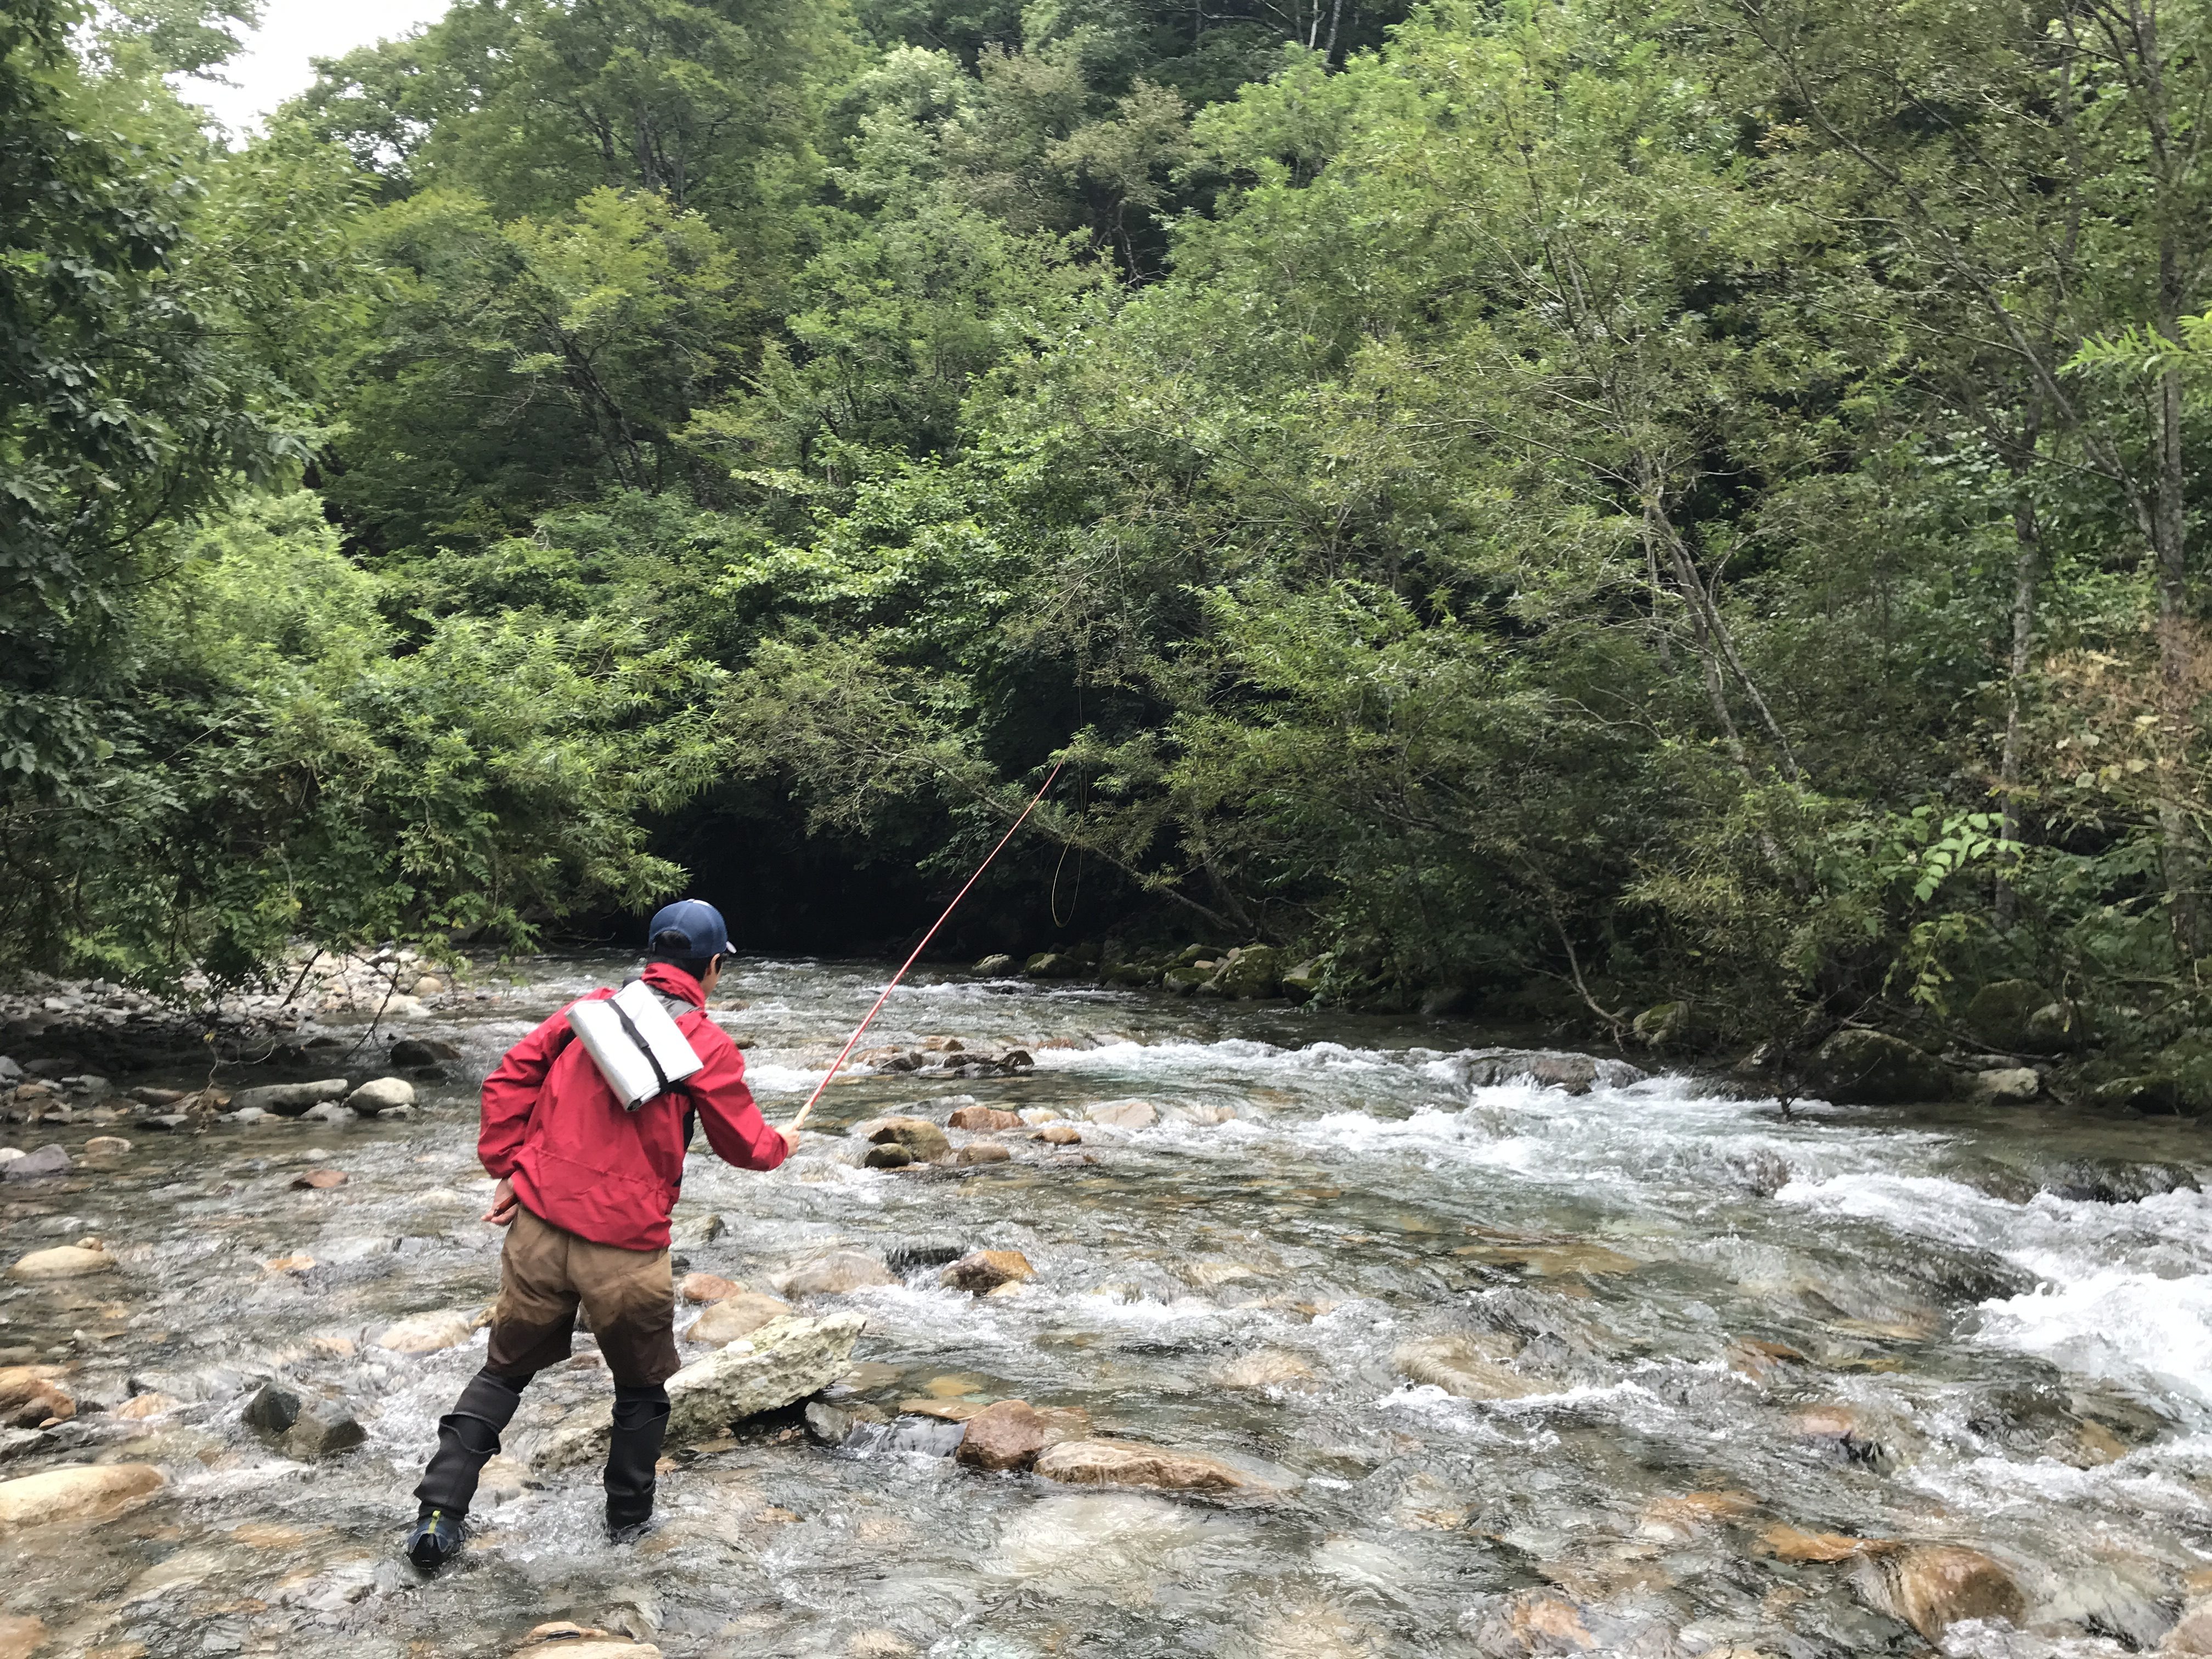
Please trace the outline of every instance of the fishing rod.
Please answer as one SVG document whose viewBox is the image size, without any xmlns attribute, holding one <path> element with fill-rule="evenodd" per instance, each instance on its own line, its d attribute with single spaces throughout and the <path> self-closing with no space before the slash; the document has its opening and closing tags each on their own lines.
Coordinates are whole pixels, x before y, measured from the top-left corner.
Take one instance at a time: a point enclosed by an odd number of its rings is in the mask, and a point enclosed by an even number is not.
<svg viewBox="0 0 2212 1659">
<path fill-rule="evenodd" d="M 1055 766 L 1016 821 L 964 884 L 888 983 L 787 1129 L 793 1133 L 800 1127 L 891 994 L 973 886 L 1012 839 L 1046 794 L 1066 763 L 1062 761 Z"/>
</svg>

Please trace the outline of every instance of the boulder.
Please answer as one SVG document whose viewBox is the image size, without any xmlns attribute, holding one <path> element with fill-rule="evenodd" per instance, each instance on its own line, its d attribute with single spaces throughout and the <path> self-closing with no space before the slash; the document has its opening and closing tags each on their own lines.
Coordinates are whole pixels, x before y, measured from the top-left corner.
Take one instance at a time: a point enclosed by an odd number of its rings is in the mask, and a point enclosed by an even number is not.
<svg viewBox="0 0 2212 1659">
<path fill-rule="evenodd" d="M 351 1085 L 343 1077 L 306 1082 L 269 1085 L 238 1091 L 231 1098 L 231 1109 L 252 1108 L 284 1116 L 299 1116 L 315 1105 L 343 1099 L 350 1092 Z"/>
<path fill-rule="evenodd" d="M 1023 973 L 1026 977 L 1050 980 L 1070 980 L 1084 976 L 1088 966 L 1072 954 L 1060 952 L 1044 952 L 1032 956 L 1024 963 Z"/>
<path fill-rule="evenodd" d="M 360 1116 L 374 1116 L 384 1110 L 412 1107 L 416 1098 L 415 1087 L 410 1081 L 396 1077 L 385 1077 L 365 1083 L 346 1097 L 346 1103 Z"/>
<path fill-rule="evenodd" d="M 1213 985 L 1224 996 L 1242 1000 L 1258 1000 L 1276 996 L 1286 963 L 1280 950 L 1264 945 L 1252 945 L 1231 951 L 1214 975 Z"/>
<path fill-rule="evenodd" d="M 970 1132 L 996 1132 L 1018 1129 L 1024 1126 L 1019 1114 L 978 1104 L 961 1107 L 954 1110 L 948 1118 L 948 1126 L 954 1129 Z"/>
<path fill-rule="evenodd" d="M 862 1166 L 869 1169 L 894 1170 L 909 1167 L 916 1162 L 913 1153 L 904 1146 L 895 1143 L 872 1146 L 862 1158 Z"/>
<path fill-rule="evenodd" d="M 720 1237 L 726 1230 L 726 1224 L 720 1213 L 716 1211 L 673 1218 L 671 1226 L 671 1241 L 673 1247 L 695 1248 L 707 1244 Z"/>
<path fill-rule="evenodd" d="M 477 1325 L 470 1315 L 454 1310 L 427 1311 L 402 1320 L 386 1328 L 376 1339 L 376 1346 L 392 1352 L 412 1354 L 429 1353 L 459 1346 L 469 1341 Z"/>
<path fill-rule="evenodd" d="M 344 1185 L 349 1178 L 344 1172 L 332 1169 L 318 1169 L 306 1172 L 294 1179 L 289 1185 L 295 1190 L 329 1190 Z"/>
<path fill-rule="evenodd" d="M 829 1386 L 849 1370 L 852 1349 L 866 1323 L 856 1313 L 837 1313 L 818 1319 L 793 1316 L 779 1319 L 682 1369 L 665 1384 L 672 1404 L 665 1438 L 672 1448 L 719 1437 L 736 1421 L 792 1404 Z M 603 1397 L 580 1407 L 550 1433 L 537 1458 L 539 1468 L 560 1468 L 603 1461 L 610 1437 L 610 1412 Z"/>
<path fill-rule="evenodd" d="M 1971 998 L 1961 1017 L 1967 1030 L 1980 1042 L 2000 1053 L 2013 1054 L 2034 1051 L 2028 1025 L 2035 1012 L 2052 1003 L 2051 994 L 2042 987 L 2023 979 L 2008 979 L 1984 985 Z"/>
<path fill-rule="evenodd" d="M 1110 1438 L 1070 1440 L 1042 1450 L 1034 1467 L 1040 1476 L 1066 1484 L 1139 1487 L 1173 1491 L 1210 1492 L 1268 1491 L 1265 1484 L 1245 1472 L 1212 1457 Z"/>
<path fill-rule="evenodd" d="M 954 1456 L 964 1466 L 993 1472 L 1029 1468 L 1047 1448 L 1066 1437 L 1055 1434 L 1051 1421 L 1022 1400 L 996 1401 L 967 1419 L 965 1432 Z"/>
<path fill-rule="evenodd" d="M 684 1300 L 696 1304 L 709 1304 L 723 1300 L 743 1292 L 745 1286 L 719 1275 L 701 1272 L 688 1273 L 678 1284 L 677 1291 Z"/>
<path fill-rule="evenodd" d="M 274 1382 L 265 1384 L 251 1398 L 241 1413 L 241 1421 L 247 1426 L 266 1435 L 279 1436 L 288 1431 L 299 1419 L 302 1403 L 297 1393 Z"/>
<path fill-rule="evenodd" d="M 854 1127 L 851 1133 L 878 1145 L 895 1144 L 904 1147 L 918 1161 L 931 1161 L 946 1155 L 951 1150 L 949 1139 L 941 1127 L 927 1120 L 910 1116 L 889 1116 L 867 1121 Z"/>
<path fill-rule="evenodd" d="M 784 1297 L 843 1295 L 861 1288 L 894 1284 L 897 1282 L 882 1259 L 857 1251 L 834 1251 L 813 1259 L 784 1273 L 772 1276 L 770 1281 Z"/>
<path fill-rule="evenodd" d="M 288 1457 L 304 1462 L 325 1457 L 365 1443 L 366 1432 L 350 1414 L 334 1406 L 313 1402 L 301 1408 L 295 1421 L 279 1442 L 279 1448 Z"/>
<path fill-rule="evenodd" d="M 428 1037 L 410 1037 L 396 1042 L 390 1052 L 391 1062 L 397 1066 L 416 1068 L 460 1060 L 464 1053 L 457 1044 L 441 1039 Z"/>
<path fill-rule="evenodd" d="M 1143 987 L 1157 983 L 1160 977 L 1161 969 L 1141 962 L 1110 962 L 1103 967 L 1101 973 L 1102 981 L 1109 985 Z"/>
<path fill-rule="evenodd" d="M 1434 1385 L 1457 1397 L 1475 1400 L 1522 1398 L 1547 1391 L 1547 1386 L 1513 1370 L 1502 1362 L 1517 1350 L 1510 1340 L 1487 1334 L 1459 1334 L 1419 1340 L 1399 1346 L 1391 1357 L 1394 1369 L 1413 1382 Z"/>
<path fill-rule="evenodd" d="M 65 1466 L 0 1484 L 0 1531 L 10 1531 L 51 1521 L 94 1522 L 107 1520 L 139 1503 L 167 1484 L 160 1470 L 145 1463 Z"/>
<path fill-rule="evenodd" d="M 944 1267 L 939 1278 L 943 1285 L 975 1294 L 986 1293 L 1009 1283 L 1030 1279 L 1036 1275 L 1033 1267 L 1021 1253 L 1010 1250 L 980 1250 L 972 1252 Z"/>
<path fill-rule="evenodd" d="M 1055 1146 L 1073 1146 L 1081 1143 L 1081 1133 L 1072 1125 L 1063 1122 L 1049 1122 L 1043 1125 L 1032 1133 L 1030 1139 Z"/>
<path fill-rule="evenodd" d="M 1179 967 L 1168 969 L 1163 974 L 1161 982 L 1164 988 L 1179 995 L 1191 995 L 1211 980 L 1212 970 L 1194 966 Z"/>
<path fill-rule="evenodd" d="M 684 1333 L 686 1341 L 720 1346 L 749 1335 L 775 1320 L 793 1314 L 791 1304 L 779 1298 L 757 1293 L 741 1291 L 714 1302 Z"/>
<path fill-rule="evenodd" d="M 88 1138 L 83 1149 L 87 1156 L 112 1156 L 128 1152 L 132 1149 L 132 1143 L 126 1138 L 111 1135 L 98 1135 Z"/>
<path fill-rule="evenodd" d="M 2026 1600 L 2009 1572 L 1985 1554 L 1961 1546 L 1932 1545 L 1863 1555 L 1853 1583 L 1871 1607 L 1911 1625 L 1929 1644 L 1940 1645 L 1942 1635 L 1952 1625 L 1971 1620 L 2002 1619 L 2018 1624 Z"/>
<path fill-rule="evenodd" d="M 71 1166 L 71 1161 L 65 1149 L 58 1144 L 51 1144 L 8 1161 L 4 1167 L 4 1178 L 11 1182 L 65 1176 Z"/>
<path fill-rule="evenodd" d="M 1243 1355 L 1215 1368 L 1211 1379 L 1219 1387 L 1241 1390 L 1260 1390 L 1310 1382 L 1316 1376 L 1311 1365 L 1300 1356 L 1283 1351 L 1263 1349 Z"/>
<path fill-rule="evenodd" d="M 0 1423 L 13 1428 L 36 1429 L 51 1420 L 74 1419 L 78 1407 L 73 1396 L 62 1386 L 60 1379 L 66 1374 L 62 1367 L 51 1365 L 15 1365 L 0 1368 Z"/>
<path fill-rule="evenodd" d="M 76 1278 L 113 1270 L 117 1265 L 113 1257 L 94 1240 L 68 1246 L 58 1246 L 26 1254 L 9 1269 L 9 1277 L 20 1280 L 45 1281 Z"/>
<path fill-rule="evenodd" d="M 1632 1033 L 1650 1048 L 1666 1048 L 1686 1040 L 1691 1024 L 1692 1006 L 1687 1001 L 1677 1000 L 1657 1003 L 1638 1015 L 1632 1023 Z"/>
<path fill-rule="evenodd" d="M 1948 1077 L 1938 1062 L 1912 1044 L 1883 1032 L 1848 1028 L 1834 1034 L 1818 1050 L 1806 1073 L 1807 1092 L 1838 1103 L 1887 1104 L 1945 1099 L 1950 1092 Z"/>
<path fill-rule="evenodd" d="M 1008 1147 L 996 1142 L 984 1141 L 971 1144 L 958 1150 L 951 1160 L 956 1166 L 969 1167 L 1009 1161 L 1012 1155 Z"/>
<path fill-rule="evenodd" d="M 135 1395 L 114 1408 L 112 1415 L 121 1420 L 143 1421 L 179 1408 L 183 1402 L 170 1395 L 157 1392 L 149 1392 Z"/>
<path fill-rule="evenodd" d="M 1972 1095 L 1981 1101 L 2000 1104 L 2020 1103 L 2035 1099 L 2041 1091 L 2041 1077 L 2030 1066 L 1984 1070 L 1974 1075 L 1970 1085 Z"/>
<path fill-rule="evenodd" d="M 1314 957 L 1294 966 L 1282 975 L 1278 987 L 1281 994 L 1295 1001 L 1304 1002 L 1318 993 L 1326 967 L 1322 958 Z"/>
<path fill-rule="evenodd" d="M 2026 1047 L 2035 1053 L 2051 1054 L 2068 1052 L 2082 1045 L 2088 1036 L 2086 1011 L 2075 1004 L 2055 1000 L 2035 1011 L 2028 1018 Z"/>
<path fill-rule="evenodd" d="M 1014 958 L 1010 955 L 1003 953 L 994 953 L 982 957 L 975 965 L 972 971 L 982 975 L 1002 975 L 1012 972 L 1016 965 Z"/>
<path fill-rule="evenodd" d="M 2162 1656 L 2175 1656 L 2179 1659 L 2212 1659 L 2212 1599 L 2196 1602 L 2184 1610 L 2179 1621 L 2167 1633 L 2156 1651 Z"/>
<path fill-rule="evenodd" d="M 1158 1113 L 1150 1103 L 1138 1099 L 1126 1099 L 1100 1103 L 1091 1107 L 1085 1114 L 1091 1121 L 1103 1125 L 1127 1128 L 1140 1128 L 1151 1127 L 1158 1121 Z"/>
</svg>

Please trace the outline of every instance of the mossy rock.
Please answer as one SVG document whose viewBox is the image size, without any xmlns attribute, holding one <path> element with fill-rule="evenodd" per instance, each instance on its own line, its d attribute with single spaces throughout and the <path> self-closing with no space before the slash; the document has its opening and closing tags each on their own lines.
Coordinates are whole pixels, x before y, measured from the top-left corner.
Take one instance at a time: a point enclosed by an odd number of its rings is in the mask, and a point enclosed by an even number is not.
<svg viewBox="0 0 2212 1659">
<path fill-rule="evenodd" d="M 1042 952 L 1031 957 L 1024 963 L 1023 973 L 1027 977 L 1048 980 L 1068 980 L 1080 977 L 1085 973 L 1087 965 L 1073 952 Z"/>
<path fill-rule="evenodd" d="M 1279 988 L 1284 995 L 1301 1003 L 1317 994 L 1325 970 L 1323 960 L 1316 957 L 1295 966 L 1282 975 Z"/>
<path fill-rule="evenodd" d="M 1690 1002 L 1677 1000 L 1658 1003 L 1637 1016 L 1631 1025 L 1633 1034 L 1649 1048 L 1660 1048 L 1677 1045 L 1686 1039 L 1692 1024 L 1692 1010 Z"/>
<path fill-rule="evenodd" d="M 1912 1044 L 1887 1033 L 1850 1028 L 1838 1032 L 1823 1044 L 1807 1070 L 1807 1092 L 1840 1104 L 1888 1104 L 1947 1098 L 1952 1092 L 1950 1078 L 1941 1064 Z"/>
<path fill-rule="evenodd" d="M 1176 966 L 1164 972 L 1161 982 L 1164 988 L 1179 994 L 1191 995 L 1211 977 L 1209 973 L 1190 966 Z"/>
<path fill-rule="evenodd" d="M 1232 951 L 1214 975 L 1213 986 L 1223 996 L 1241 1000 L 1259 1000 L 1276 995 L 1284 968 L 1283 953 L 1272 946 L 1254 944 Z"/>
<path fill-rule="evenodd" d="M 1133 962 L 1117 962 L 1108 964 L 1103 971 L 1102 979 L 1106 984 L 1142 987 L 1158 983 L 1161 976 L 1159 969 L 1141 963 Z"/>
<path fill-rule="evenodd" d="M 1968 1030 L 1979 1041 L 2001 1053 L 2032 1052 L 2030 1024 L 2036 1013 L 2055 1001 L 2051 993 L 2041 986 L 2023 979 L 2008 979 L 1985 985 L 1975 993 L 1962 1016 Z"/>
</svg>

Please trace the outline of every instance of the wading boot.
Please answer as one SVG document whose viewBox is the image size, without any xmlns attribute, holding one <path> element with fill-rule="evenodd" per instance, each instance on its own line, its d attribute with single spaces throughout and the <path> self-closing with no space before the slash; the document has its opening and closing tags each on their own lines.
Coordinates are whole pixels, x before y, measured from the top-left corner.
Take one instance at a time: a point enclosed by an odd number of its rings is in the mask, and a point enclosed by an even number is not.
<svg viewBox="0 0 2212 1659">
<path fill-rule="evenodd" d="M 410 1561 L 425 1575 L 434 1573 L 459 1550 L 463 1535 L 462 1518 L 439 1509 L 426 1509 L 411 1528 L 406 1540 L 405 1553 Z"/>
<path fill-rule="evenodd" d="M 605 1475 L 607 1529 L 611 1542 L 634 1542 L 652 1518 L 656 1484 L 656 1468 L 671 1407 L 664 1388 L 655 1384 L 644 1387 L 620 1387 L 616 1393 L 610 1449 Z"/>
</svg>

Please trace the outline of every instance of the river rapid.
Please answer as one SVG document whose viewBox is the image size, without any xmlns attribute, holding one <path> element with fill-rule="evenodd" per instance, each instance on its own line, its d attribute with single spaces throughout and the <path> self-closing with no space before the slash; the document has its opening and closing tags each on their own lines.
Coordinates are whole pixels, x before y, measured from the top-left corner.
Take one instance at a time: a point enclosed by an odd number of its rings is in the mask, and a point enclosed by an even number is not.
<svg viewBox="0 0 2212 1659">
<path fill-rule="evenodd" d="M 948 975 L 896 992 L 871 1040 L 1030 1046 L 1036 1069 L 1012 1078 L 863 1077 L 833 1086 L 796 1158 L 765 1176 L 694 1155 L 678 1213 L 680 1265 L 752 1285 L 830 1247 L 923 1263 L 955 1247 L 1018 1249 L 1037 1272 L 1020 1294 L 979 1298 L 938 1286 L 934 1267 L 808 1307 L 866 1316 L 846 1398 L 875 1403 L 1010 1398 L 1087 1411 L 1094 1431 L 1224 1457 L 1271 1489 L 1237 1501 L 1066 1486 L 958 1466 L 945 1425 L 922 1417 L 833 1449 L 788 1414 L 673 1460 L 655 1530 L 634 1547 L 605 1541 L 596 1472 L 495 1465 L 463 1559 L 428 1582 L 395 1557 L 435 1420 L 482 1359 L 483 1340 L 416 1357 L 374 1345 L 396 1317 L 489 1303 L 501 1236 L 477 1219 L 490 1184 L 474 1163 L 474 1082 L 531 1024 L 626 963 L 535 963 L 501 998 L 407 1024 L 465 1050 L 411 1121 L 230 1124 L 179 1137 L 125 1129 L 133 1146 L 3 1193 L 6 1257 L 96 1234 L 121 1263 L 98 1277 L 0 1289 L 0 1363 L 64 1363 L 84 1410 L 72 1425 L 7 1434 L 0 1480 L 93 1461 L 156 1463 L 169 1483 L 140 1508 L 98 1525 L 65 1516 L 6 1536 L 0 1651 L 62 1655 L 505 1656 L 560 1619 L 688 1655 L 1327 1658 L 1554 1653 L 1833 1655 L 1930 1650 L 1879 1582 L 1892 1545 L 1959 1545 L 1984 1553 L 2018 1587 L 2018 1619 L 1966 1619 L 1932 1633 L 1954 1655 L 2109 1655 L 2148 1649 L 2212 1579 L 2212 1208 L 2193 1182 L 2205 1146 L 2192 1125 L 2083 1119 L 2039 1108 L 1790 1109 L 1667 1074 L 1588 1092 L 1468 1080 L 1481 1029 Z M 762 1107 L 787 1121 L 884 980 L 878 965 L 744 961 L 723 984 Z M 1008 1135 L 1012 1160 L 954 1170 L 860 1169 L 847 1126 L 896 1107 L 942 1119 L 952 1096 L 1079 1120 L 1079 1147 Z M 240 1421 L 252 1389 L 270 1376 L 352 1412 L 367 1443 L 328 1460 L 294 1462 Z M 1470 1400 L 1407 1377 L 1404 1355 L 1452 1336 L 1511 1373 L 1518 1397 Z M 590 1357 L 540 1378 L 508 1443 L 522 1455 L 550 1413 L 610 1387 Z M 1164 1114 L 1143 1129 L 1083 1122 L 1093 1104 L 1135 1097 Z M 10 1145 L 79 1146 L 94 1129 L 12 1127 Z M 310 1168 L 344 1170 L 342 1187 L 295 1189 Z M 156 1394 L 177 1403 L 135 1419 L 118 1408 Z"/>
</svg>

